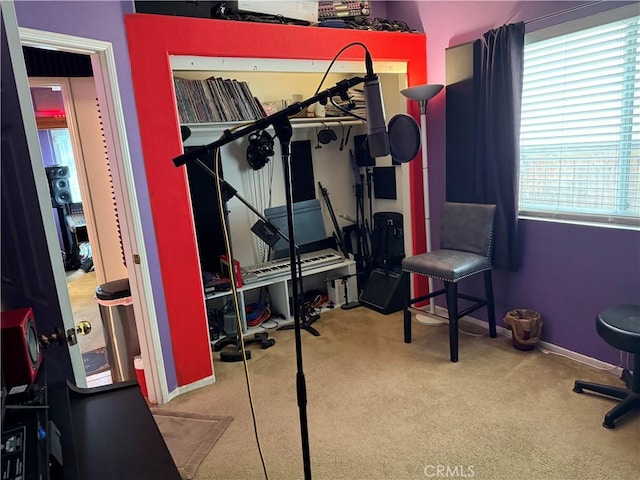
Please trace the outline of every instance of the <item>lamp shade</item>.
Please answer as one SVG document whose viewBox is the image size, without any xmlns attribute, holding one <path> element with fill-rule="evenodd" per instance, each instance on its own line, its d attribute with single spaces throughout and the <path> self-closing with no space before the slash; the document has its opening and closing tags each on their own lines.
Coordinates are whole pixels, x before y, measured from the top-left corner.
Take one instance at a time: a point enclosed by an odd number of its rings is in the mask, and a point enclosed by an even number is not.
<svg viewBox="0 0 640 480">
<path fill-rule="evenodd" d="M 407 98 L 412 100 L 419 101 L 426 101 L 430 99 L 440 92 L 443 88 L 443 84 L 425 84 L 407 88 L 402 90 L 401 89 L 401 94 Z"/>
</svg>

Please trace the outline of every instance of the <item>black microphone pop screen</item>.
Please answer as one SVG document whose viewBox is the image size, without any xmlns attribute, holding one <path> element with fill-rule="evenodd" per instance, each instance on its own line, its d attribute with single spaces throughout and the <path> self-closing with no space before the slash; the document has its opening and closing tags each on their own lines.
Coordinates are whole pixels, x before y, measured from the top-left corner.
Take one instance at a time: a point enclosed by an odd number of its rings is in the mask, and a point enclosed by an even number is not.
<svg viewBox="0 0 640 480">
<path fill-rule="evenodd" d="M 382 157 L 390 154 L 389 145 L 389 141 L 384 110 L 382 94 L 378 76 L 371 76 L 365 82 L 364 89 L 365 105 L 367 117 L 367 140 L 371 157 Z"/>
</svg>

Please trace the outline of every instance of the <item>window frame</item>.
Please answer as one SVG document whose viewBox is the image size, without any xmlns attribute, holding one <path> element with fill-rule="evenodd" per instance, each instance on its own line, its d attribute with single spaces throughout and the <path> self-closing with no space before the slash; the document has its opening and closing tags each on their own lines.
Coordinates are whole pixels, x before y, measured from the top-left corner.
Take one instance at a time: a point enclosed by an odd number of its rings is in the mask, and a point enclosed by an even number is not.
<svg viewBox="0 0 640 480">
<path fill-rule="evenodd" d="M 525 46 L 529 44 L 599 26 L 639 15 L 640 13 L 637 2 L 600 13 L 561 23 L 529 32 L 525 33 Z M 631 230 L 640 230 L 640 216 L 633 216 L 599 215 L 593 214 L 549 211 L 521 208 L 518 199 L 518 218 L 523 219 L 545 221 L 551 222 L 584 225 Z M 518 158 L 519 166 L 521 166 L 521 158 Z M 518 181 L 518 192 L 521 186 Z"/>
</svg>

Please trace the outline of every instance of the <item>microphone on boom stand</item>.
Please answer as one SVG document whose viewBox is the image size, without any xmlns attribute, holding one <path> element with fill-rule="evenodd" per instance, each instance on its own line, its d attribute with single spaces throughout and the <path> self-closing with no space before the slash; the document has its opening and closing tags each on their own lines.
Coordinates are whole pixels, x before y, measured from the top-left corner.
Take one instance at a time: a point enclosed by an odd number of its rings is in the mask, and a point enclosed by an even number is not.
<svg viewBox="0 0 640 480">
<path fill-rule="evenodd" d="M 305 480 L 311 480 L 311 466 L 307 414 L 306 382 L 302 365 L 301 318 L 298 297 L 298 273 L 295 268 L 295 238 L 293 230 L 293 218 L 290 170 L 290 153 L 289 144 L 293 133 L 289 117 L 300 112 L 305 108 L 315 103 L 326 103 L 327 99 L 339 94 L 346 95 L 347 88 L 364 83 L 368 133 L 371 156 L 387 156 L 390 151 L 390 142 L 385 117 L 379 79 L 373 72 L 372 59 L 365 45 L 357 41 L 348 46 L 359 44 L 365 49 L 366 77 L 355 77 L 338 82 L 335 86 L 318 93 L 307 99 L 293 104 L 274 114 L 261 118 L 250 124 L 233 130 L 225 130 L 219 139 L 209 144 L 174 158 L 173 162 L 176 167 L 195 161 L 206 170 L 211 170 L 197 158 L 242 137 L 272 126 L 280 140 L 285 188 L 291 268 L 292 293 L 295 300 L 293 304 L 297 371 L 296 376 L 296 386 L 299 412 L 304 476 Z"/>
<path fill-rule="evenodd" d="M 383 105 L 383 99 L 378 76 L 372 73 L 367 73 L 364 89 L 365 105 L 367 117 L 367 140 L 371 157 L 382 157 L 389 154 L 389 139 Z"/>
</svg>

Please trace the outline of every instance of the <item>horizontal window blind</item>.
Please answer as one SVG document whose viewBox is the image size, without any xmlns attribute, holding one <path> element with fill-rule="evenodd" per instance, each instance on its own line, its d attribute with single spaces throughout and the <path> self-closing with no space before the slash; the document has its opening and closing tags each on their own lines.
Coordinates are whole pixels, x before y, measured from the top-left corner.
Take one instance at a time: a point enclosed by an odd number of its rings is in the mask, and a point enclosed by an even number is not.
<svg viewBox="0 0 640 480">
<path fill-rule="evenodd" d="M 631 18 L 527 44 L 525 48 L 520 143 L 519 209 L 521 214 L 596 222 L 640 225 L 640 16 Z"/>
</svg>

